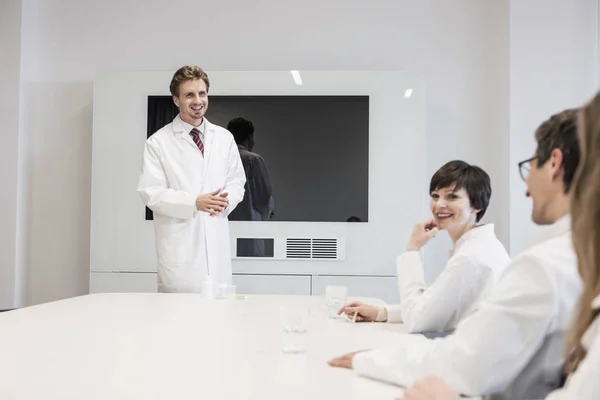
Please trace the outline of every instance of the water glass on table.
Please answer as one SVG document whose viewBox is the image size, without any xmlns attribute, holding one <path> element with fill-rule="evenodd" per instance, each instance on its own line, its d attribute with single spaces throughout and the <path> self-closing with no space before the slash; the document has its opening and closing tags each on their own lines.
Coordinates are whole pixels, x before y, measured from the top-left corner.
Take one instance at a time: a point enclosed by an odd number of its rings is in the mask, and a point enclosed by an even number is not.
<svg viewBox="0 0 600 400">
<path fill-rule="evenodd" d="M 309 310 L 307 307 L 299 306 L 280 306 L 280 322 L 282 345 L 282 351 L 285 353 L 302 353 L 306 351 L 308 335 L 309 314 Z"/>
<path fill-rule="evenodd" d="M 236 287 L 235 285 L 225 284 L 218 284 L 217 287 L 215 298 L 220 299 L 235 299 L 236 297 Z"/>
<path fill-rule="evenodd" d="M 339 318 L 337 312 L 347 303 L 347 299 L 348 289 L 344 286 L 340 286 L 330 285 L 326 287 L 325 301 L 327 312 L 329 318 Z"/>
</svg>

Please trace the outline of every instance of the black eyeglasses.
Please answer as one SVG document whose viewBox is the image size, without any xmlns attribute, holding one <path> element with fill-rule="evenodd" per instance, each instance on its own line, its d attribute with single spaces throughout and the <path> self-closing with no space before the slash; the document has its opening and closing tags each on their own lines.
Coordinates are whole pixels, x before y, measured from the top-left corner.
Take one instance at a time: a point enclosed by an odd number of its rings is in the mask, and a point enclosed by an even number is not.
<svg viewBox="0 0 600 400">
<path fill-rule="evenodd" d="M 521 177 L 524 181 L 527 179 L 530 169 L 530 162 L 538 158 L 538 156 L 535 156 L 531 158 L 518 163 L 519 172 Z"/>
</svg>

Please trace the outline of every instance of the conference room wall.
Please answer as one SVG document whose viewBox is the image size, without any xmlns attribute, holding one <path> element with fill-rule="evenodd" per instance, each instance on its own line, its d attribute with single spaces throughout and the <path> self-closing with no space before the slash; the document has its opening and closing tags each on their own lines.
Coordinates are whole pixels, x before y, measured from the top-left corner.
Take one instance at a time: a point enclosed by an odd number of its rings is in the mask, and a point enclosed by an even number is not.
<svg viewBox="0 0 600 400">
<path fill-rule="evenodd" d="M 233 249 L 237 238 L 266 237 L 275 238 L 276 259 L 233 259 L 233 271 L 261 276 L 282 274 L 390 276 L 392 299 L 397 298 L 395 260 L 399 251 L 399 244 L 408 242 L 415 218 L 425 218 L 428 214 L 427 178 L 425 174 L 425 109 L 426 93 L 422 78 L 398 71 L 300 71 L 305 84 L 296 86 L 289 71 L 233 71 L 209 71 L 212 95 L 369 95 L 369 223 L 275 221 L 262 223 L 239 221 L 230 223 Z M 153 223 L 144 219 L 144 208 L 136 190 L 146 135 L 147 95 L 168 93 L 163 82 L 169 82 L 172 71 L 108 72 L 95 80 L 92 182 L 91 272 L 130 272 L 151 273 L 156 271 L 156 261 Z M 340 238 L 340 260 L 314 260 L 283 259 L 285 238 Z M 321 184 L 317 181 L 310 189 L 314 196 L 319 196 Z M 394 172 L 399 184 L 390 183 L 390 171 Z M 409 99 L 403 96 L 407 88 L 413 91 Z M 302 200 L 296 200 L 296 207 L 302 207 Z M 323 198 L 330 206 L 330 199 Z M 109 285 L 105 290 L 113 290 Z"/>
<path fill-rule="evenodd" d="M 546 228 L 535 226 L 531 220 L 531 200 L 525 196 L 525 186 L 517 171 L 517 162 L 530 158 L 535 148 L 535 140 L 532 133 L 538 125 L 552 114 L 564 109 L 578 106 L 589 99 L 598 89 L 598 79 L 600 68 L 598 61 L 599 34 L 598 29 L 599 9 L 597 0 L 566 1 L 562 0 L 530 0 L 526 1 L 512 0 L 510 6 L 510 159 L 507 172 L 510 180 L 510 248 L 513 255 L 525 249 Z"/>
<path fill-rule="evenodd" d="M 480 165 L 491 174 L 494 185 L 494 196 L 485 221 L 495 221 L 500 239 L 508 245 L 510 232 L 519 229 L 519 221 L 509 226 L 510 174 L 516 173 L 510 162 L 509 107 L 509 2 L 498 2 L 433 0 L 428 2 L 401 1 L 370 4 L 355 0 L 288 2 L 219 2 L 122 0 L 118 2 L 100 2 L 65 0 L 37 1 L 36 75 L 27 82 L 31 99 L 24 110 L 29 126 L 26 131 L 31 143 L 28 149 L 29 191 L 25 204 L 29 234 L 23 239 L 27 252 L 27 263 L 18 267 L 27 271 L 28 304 L 34 304 L 88 293 L 89 270 L 92 106 L 92 81 L 98 73 L 108 70 L 173 70 L 182 64 L 199 63 L 211 70 L 324 70 L 353 69 L 404 70 L 422 73 L 427 80 L 427 176 L 449 158 L 462 158 Z M 449 247 L 448 238 L 442 236 L 428 248 L 428 280 L 437 274 Z M 182 18 L 197 15 L 199 29 L 192 31 Z M 583 20 L 561 25 L 562 31 L 572 29 Z M 553 77 L 556 64 L 548 61 L 545 69 Z"/>
<path fill-rule="evenodd" d="M 496 192 L 486 220 L 495 222 L 501 239 L 508 244 L 508 216 L 499 206 L 508 202 L 506 163 L 508 159 L 508 72 L 500 66 L 508 61 L 508 6 L 501 2 L 463 1 L 459 3 L 440 0 L 425 2 L 404 1 L 368 3 L 352 0 L 289 2 L 218 2 L 125 0 L 117 2 L 47 0 L 37 2 L 37 74 L 31 83 L 34 96 L 26 111 L 30 124 L 30 188 L 28 210 L 30 232 L 26 244 L 28 251 L 28 304 L 34 304 L 87 293 L 89 289 L 92 96 L 92 81 L 99 73 L 109 70 L 173 70 L 182 64 L 197 63 L 210 70 L 405 70 L 425 74 L 428 94 L 427 123 L 428 146 L 425 155 L 428 175 L 450 158 L 463 158 L 485 167 L 494 181 Z M 430 248 L 427 274 L 429 280 L 437 274 L 449 247 L 449 241 L 442 236 Z M 198 29 L 193 31 L 180 20 L 190 15 L 198 15 Z M 391 172 L 388 180 L 395 182 L 399 178 Z M 398 243 L 399 251 L 406 244 Z"/>
<path fill-rule="evenodd" d="M 2 147 L 0 159 L 0 181 L 4 185 L 4 189 L 0 191 L 0 251 L 0 309 L 14 308 L 16 269 L 16 245 L 18 160 L 19 118 L 19 92 L 21 59 L 21 2 L 5 2 L 0 9 L 0 49 L 2 49 L 2 57 L 0 61 L 0 113 L 0 122 L 2 126 Z"/>
</svg>

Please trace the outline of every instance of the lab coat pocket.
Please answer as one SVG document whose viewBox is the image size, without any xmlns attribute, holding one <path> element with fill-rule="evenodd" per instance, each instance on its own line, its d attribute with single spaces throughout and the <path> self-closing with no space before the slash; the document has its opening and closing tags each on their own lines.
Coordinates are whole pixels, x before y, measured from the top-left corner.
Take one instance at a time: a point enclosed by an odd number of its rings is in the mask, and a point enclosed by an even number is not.
<svg viewBox="0 0 600 400">
<path fill-rule="evenodd" d="M 172 266 L 185 265 L 189 264 L 191 259 L 190 244 L 190 220 L 179 219 L 175 218 L 170 218 L 163 226 L 160 233 L 162 240 L 158 240 L 162 245 L 158 252 L 158 256 L 161 264 L 168 264 Z"/>
</svg>

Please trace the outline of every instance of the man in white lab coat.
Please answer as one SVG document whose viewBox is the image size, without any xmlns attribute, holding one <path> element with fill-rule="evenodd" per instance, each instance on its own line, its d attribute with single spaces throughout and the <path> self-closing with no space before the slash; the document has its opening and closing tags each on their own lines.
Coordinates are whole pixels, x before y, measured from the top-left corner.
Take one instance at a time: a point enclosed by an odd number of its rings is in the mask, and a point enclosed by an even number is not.
<svg viewBox="0 0 600 400">
<path fill-rule="evenodd" d="M 402 335 L 394 347 L 348 354 L 330 361 L 333 366 L 352 368 L 359 374 L 405 386 L 411 385 L 415 380 L 431 375 L 440 377 L 455 390 L 469 396 L 488 395 L 492 398 L 518 400 L 542 398 L 560 383 L 563 360 L 563 341 L 581 291 L 581 282 L 571 241 L 569 211 L 569 189 L 579 158 L 576 129 L 576 110 L 567 110 L 546 120 L 536 131 L 537 148 L 533 157 L 518 164 L 521 174 L 527 185 L 527 195 L 533 199 L 532 220 L 539 225 L 548 225 L 545 235 L 534 245 L 513 260 L 478 310 L 459 323 L 454 333 L 446 337 L 432 340 L 419 335 Z"/>
<path fill-rule="evenodd" d="M 210 84 L 207 74 L 198 66 L 184 66 L 175 72 L 170 85 L 170 90 L 179 112 L 175 119 L 148 138 L 146 142 L 138 190 L 145 205 L 153 211 L 157 260 L 158 292 L 200 292 L 203 280 L 210 280 L 214 283 L 230 283 L 232 277 L 228 215 L 244 197 L 245 176 L 237 146 L 232 136 L 226 129 L 210 123 L 204 116 L 208 106 L 208 92 Z"/>
</svg>

